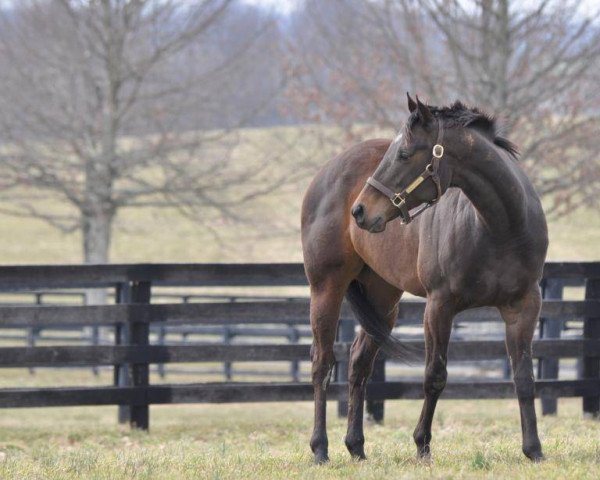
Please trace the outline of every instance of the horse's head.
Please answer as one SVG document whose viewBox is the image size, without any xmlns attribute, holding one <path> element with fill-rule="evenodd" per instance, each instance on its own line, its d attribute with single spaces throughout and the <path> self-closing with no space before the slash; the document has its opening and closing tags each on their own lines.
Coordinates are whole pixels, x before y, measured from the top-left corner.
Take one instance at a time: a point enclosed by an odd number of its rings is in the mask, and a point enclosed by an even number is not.
<svg viewBox="0 0 600 480">
<path fill-rule="evenodd" d="M 418 96 L 416 103 L 408 94 L 408 106 L 410 114 L 404 133 L 400 133 L 390 145 L 381 162 L 360 193 L 351 210 L 358 226 L 371 232 L 380 232 L 384 230 L 387 223 L 400 215 L 406 224 L 416 215 L 409 211 L 420 206 L 424 208 L 436 202 L 446 190 L 450 182 L 450 170 L 444 157 L 442 121 L 435 118 L 428 106 L 419 101 Z"/>
</svg>

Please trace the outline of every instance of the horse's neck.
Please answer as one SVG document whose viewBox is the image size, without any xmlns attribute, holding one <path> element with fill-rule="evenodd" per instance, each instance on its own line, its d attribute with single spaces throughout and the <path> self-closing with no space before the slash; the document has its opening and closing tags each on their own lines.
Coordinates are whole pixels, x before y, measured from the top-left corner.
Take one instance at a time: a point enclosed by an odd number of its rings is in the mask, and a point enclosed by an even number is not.
<svg viewBox="0 0 600 480">
<path fill-rule="evenodd" d="M 513 162 L 508 156 L 486 140 L 479 138 L 472 146 L 470 153 L 460 160 L 461 164 L 453 176 L 453 184 L 462 189 L 475 208 L 482 225 L 486 229 L 498 240 L 503 241 L 519 235 L 526 228 L 527 212 L 527 193 L 517 166 Z"/>
</svg>

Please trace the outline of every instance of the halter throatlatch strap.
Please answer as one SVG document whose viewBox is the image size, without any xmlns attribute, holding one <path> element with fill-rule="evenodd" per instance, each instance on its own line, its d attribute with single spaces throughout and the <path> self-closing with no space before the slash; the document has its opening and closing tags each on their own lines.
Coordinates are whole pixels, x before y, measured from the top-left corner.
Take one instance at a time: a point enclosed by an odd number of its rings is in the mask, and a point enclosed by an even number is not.
<svg viewBox="0 0 600 480">
<path fill-rule="evenodd" d="M 370 185 L 389 198 L 394 206 L 400 210 L 401 216 L 404 224 L 408 224 L 416 217 L 439 200 L 442 195 L 442 190 L 439 175 L 439 164 L 444 154 L 444 147 L 442 146 L 443 134 L 443 127 L 440 120 L 439 124 L 437 141 L 432 150 L 432 159 L 423 172 L 400 193 L 396 193 L 391 189 L 372 177 L 368 178 L 366 183 Z M 406 201 L 409 195 L 429 177 L 435 184 L 437 190 L 437 194 L 436 198 L 414 210 L 412 215 L 408 208 Z"/>
</svg>

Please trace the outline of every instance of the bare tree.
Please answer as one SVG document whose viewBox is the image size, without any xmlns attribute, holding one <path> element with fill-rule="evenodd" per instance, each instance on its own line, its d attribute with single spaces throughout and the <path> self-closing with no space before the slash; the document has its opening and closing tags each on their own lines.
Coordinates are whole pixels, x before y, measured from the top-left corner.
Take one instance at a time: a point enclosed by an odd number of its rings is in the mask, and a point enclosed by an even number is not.
<svg viewBox="0 0 600 480">
<path fill-rule="evenodd" d="M 112 223 L 121 207 L 174 207 L 204 223 L 208 229 L 216 214 L 236 218 L 238 204 L 276 188 L 279 179 L 265 174 L 260 162 L 236 163 L 234 154 L 240 134 L 235 130 L 256 116 L 269 101 L 278 78 L 268 78 L 269 68 L 261 69 L 277 47 L 277 30 L 257 9 L 225 0 L 178 1 L 174 0 L 29 0 L 12 4 L 1 20 L 0 33 L 0 159 L 4 182 L 2 212 L 37 217 L 64 231 L 82 231 L 85 262 L 96 263 L 108 262 Z M 239 86 L 262 84 L 262 90 L 250 94 Z M 71 208 L 55 209 L 51 200 L 57 197 Z"/>
<path fill-rule="evenodd" d="M 438 105 L 456 97 L 500 115 L 507 134 L 522 148 L 522 162 L 533 178 L 540 193 L 551 201 L 548 211 L 558 214 L 580 204 L 598 205 L 597 194 L 600 183 L 600 163 L 592 160 L 595 155 L 592 140 L 600 125 L 600 8 L 590 12 L 589 3 L 581 0 L 522 2 L 511 0 L 474 0 L 467 2 L 456 0 L 386 0 L 367 2 L 352 0 L 336 0 L 327 3 L 307 1 L 293 54 L 296 59 L 296 81 L 289 91 L 290 102 L 308 118 L 340 123 L 353 141 L 364 136 L 365 124 L 393 130 L 404 115 L 404 90 L 415 91 Z"/>
</svg>

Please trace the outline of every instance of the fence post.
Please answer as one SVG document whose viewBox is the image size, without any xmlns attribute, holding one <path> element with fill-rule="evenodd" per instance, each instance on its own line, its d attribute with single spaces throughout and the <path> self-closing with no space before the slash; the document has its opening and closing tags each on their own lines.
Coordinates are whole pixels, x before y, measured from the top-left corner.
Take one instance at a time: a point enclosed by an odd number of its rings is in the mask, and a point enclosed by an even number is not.
<svg viewBox="0 0 600 480">
<path fill-rule="evenodd" d="M 583 338 L 596 340 L 600 339 L 600 312 L 596 312 L 592 317 L 584 319 L 583 328 Z M 600 358 L 596 357 L 584 357 L 582 370 L 583 378 L 588 379 L 594 379 L 600 382 Z M 598 418 L 600 415 L 600 396 L 583 397 L 583 413 L 584 417 L 593 418 Z M 600 300 L 600 279 L 587 279 L 586 283 L 585 300 Z"/>
<path fill-rule="evenodd" d="M 299 382 L 299 362 L 296 360 L 292 360 L 290 364 L 290 374 L 293 382 Z M 291 326 L 289 335 L 288 339 L 291 344 L 297 344 L 299 341 L 300 335 L 297 327 Z"/>
<path fill-rule="evenodd" d="M 130 332 L 130 344 L 133 346 L 145 346 L 149 345 L 149 322 L 139 321 L 135 318 L 129 318 Z M 132 404 L 130 407 L 130 424 L 132 428 L 145 430 L 149 430 L 149 404 L 145 402 L 141 404 Z M 135 364 L 130 365 L 130 375 L 133 387 L 148 387 L 149 383 L 149 364 L 147 360 L 143 363 Z M 149 304 L 151 296 L 151 282 L 133 282 L 131 290 L 131 301 L 135 304 Z"/>
<path fill-rule="evenodd" d="M 99 327 L 96 325 L 92 327 L 91 332 L 91 341 L 93 346 L 98 346 L 99 344 Z M 92 371 L 95 376 L 99 376 L 99 369 L 97 365 L 93 365 L 95 366 L 92 366 Z"/>
<path fill-rule="evenodd" d="M 165 345 L 166 337 L 166 330 L 164 325 L 160 325 L 158 329 L 158 335 L 157 339 L 158 343 L 161 347 Z M 165 368 L 165 364 L 164 363 L 160 363 L 157 367 L 158 373 L 161 378 L 164 378 L 166 374 Z"/>
<path fill-rule="evenodd" d="M 353 319 L 346 319 L 342 318 L 339 323 L 338 332 L 338 341 L 351 344 L 353 341 L 355 332 Z M 345 383 L 348 381 L 349 366 L 349 359 L 345 359 L 342 361 L 338 361 L 336 365 L 336 382 Z M 338 417 L 347 417 L 348 413 L 348 398 L 338 400 Z"/>
<path fill-rule="evenodd" d="M 226 381 L 232 381 L 232 363 L 225 361 L 223 362 L 224 376 Z M 223 345 L 227 345 L 231 344 L 231 340 L 233 336 L 231 329 L 227 326 L 225 326 L 223 332 Z"/>
<path fill-rule="evenodd" d="M 559 369 L 559 358 L 540 358 L 538 366 L 538 379 L 558 379 Z M 563 320 L 559 318 L 551 319 L 540 319 L 540 339 L 551 338 L 560 338 L 563 325 Z M 545 279 L 542 283 L 542 288 L 543 298 L 555 300 L 563 298 L 563 281 L 560 279 Z M 542 415 L 556 415 L 557 411 L 557 397 L 541 396 Z"/>
<path fill-rule="evenodd" d="M 374 400 L 370 398 L 368 392 L 366 395 L 366 409 L 369 419 L 376 423 L 380 424 L 383 423 L 384 415 L 384 400 Z M 373 370 L 369 382 L 385 382 L 385 355 L 381 352 L 379 352 L 375 360 Z"/>
<path fill-rule="evenodd" d="M 27 331 L 27 345 L 30 347 L 34 347 L 37 339 L 39 338 L 41 330 L 38 327 L 30 326 Z M 39 305 L 43 305 L 43 293 L 38 291 L 35 295 L 35 304 L 39 306 Z M 34 374 L 36 370 L 32 367 L 29 367 L 29 373 Z"/>
<path fill-rule="evenodd" d="M 128 365 L 123 364 L 114 366 L 114 385 L 118 387 L 125 387 L 131 385 L 131 379 L 129 373 Z M 115 345 L 126 345 L 130 344 L 130 334 L 129 323 L 115 325 Z M 116 302 L 120 304 L 126 304 L 131 303 L 131 287 L 129 283 L 125 282 L 117 284 L 116 295 Z M 118 422 L 121 424 L 129 423 L 131 417 L 129 405 L 118 405 Z"/>
</svg>

